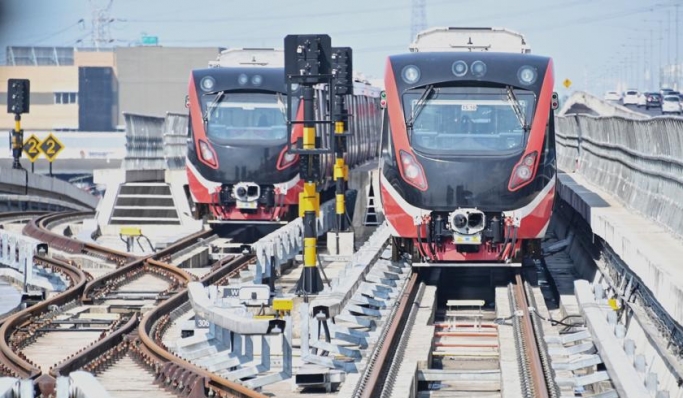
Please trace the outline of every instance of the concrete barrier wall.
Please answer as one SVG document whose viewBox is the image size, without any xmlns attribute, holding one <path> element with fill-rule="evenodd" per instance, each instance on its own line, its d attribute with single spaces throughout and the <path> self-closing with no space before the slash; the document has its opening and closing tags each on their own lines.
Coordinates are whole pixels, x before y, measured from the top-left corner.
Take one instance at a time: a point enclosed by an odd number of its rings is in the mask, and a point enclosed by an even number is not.
<svg viewBox="0 0 683 398">
<path fill-rule="evenodd" d="M 126 153 L 122 168 L 126 170 L 146 170 L 183 169 L 185 165 L 185 159 L 187 147 L 187 137 L 188 115 L 173 113 L 167 113 L 166 117 L 158 117 L 123 113 L 126 124 Z"/>
<path fill-rule="evenodd" d="M 163 142 L 163 138 L 164 118 L 151 116 L 133 114 L 123 112 L 126 128 L 126 155 L 122 164 L 122 168 L 126 170 L 140 170 L 161 169 L 165 169 Z"/>
<path fill-rule="evenodd" d="M 188 127 L 188 115 L 173 113 L 167 113 L 164 123 L 163 139 L 164 155 L 166 168 L 172 170 L 185 168 L 185 161 L 187 149 Z"/>
<path fill-rule="evenodd" d="M 683 118 L 659 117 L 643 120 L 620 117 L 596 117 L 585 115 L 568 115 L 556 119 L 558 167 L 567 173 L 578 172 L 595 185 L 600 187 L 629 208 L 635 210 L 666 227 L 679 237 L 683 237 L 683 166 Z"/>
<path fill-rule="evenodd" d="M 55 199 L 66 202 L 73 203 L 86 208 L 93 209 L 97 206 L 99 199 L 87 192 L 65 181 L 50 177 L 37 174 L 27 173 L 23 170 L 15 169 L 6 169 L 4 168 L 0 170 L 0 193 L 20 195 L 29 195 Z"/>
</svg>

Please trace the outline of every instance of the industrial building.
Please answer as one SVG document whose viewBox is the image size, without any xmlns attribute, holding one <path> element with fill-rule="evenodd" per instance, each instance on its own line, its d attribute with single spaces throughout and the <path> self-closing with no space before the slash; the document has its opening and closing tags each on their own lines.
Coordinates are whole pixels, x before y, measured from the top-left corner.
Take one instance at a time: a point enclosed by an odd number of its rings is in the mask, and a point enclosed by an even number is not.
<svg viewBox="0 0 683 398">
<path fill-rule="evenodd" d="M 22 128 L 27 131 L 114 131 L 123 129 L 123 112 L 162 116 L 167 112 L 183 112 L 190 72 L 194 68 L 207 67 L 209 61 L 215 60 L 222 48 L 216 47 L 197 47 L 193 48 L 149 46 L 138 47 L 92 48 L 58 47 L 7 47 L 6 65 L 0 66 L 0 107 L 7 108 L 7 80 L 11 78 L 25 78 L 31 80 L 31 102 L 30 113 L 22 116 Z M 14 127 L 13 115 L 0 111 L 0 130 L 8 130 Z"/>
</svg>

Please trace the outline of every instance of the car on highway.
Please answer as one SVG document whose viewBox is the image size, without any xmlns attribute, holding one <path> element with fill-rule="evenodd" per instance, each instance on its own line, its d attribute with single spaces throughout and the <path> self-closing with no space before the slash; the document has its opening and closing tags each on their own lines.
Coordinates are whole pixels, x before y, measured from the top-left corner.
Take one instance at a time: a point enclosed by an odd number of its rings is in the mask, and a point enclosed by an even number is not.
<svg viewBox="0 0 683 398">
<path fill-rule="evenodd" d="M 618 92 L 614 91 L 610 91 L 605 94 L 604 99 L 606 101 L 619 101 L 621 100 L 621 96 Z"/>
<path fill-rule="evenodd" d="M 660 95 L 663 97 L 667 95 L 669 95 L 675 90 L 668 88 L 662 88 L 664 89 L 660 89 Z"/>
<path fill-rule="evenodd" d="M 662 98 L 660 94 L 655 92 L 648 92 L 643 95 L 644 102 L 643 106 L 648 110 L 651 108 L 661 108 L 661 100 Z"/>
<path fill-rule="evenodd" d="M 667 95 L 663 97 L 662 106 L 662 114 L 676 114 L 681 115 L 683 112 L 681 105 L 681 100 L 679 95 Z"/>
<path fill-rule="evenodd" d="M 630 89 L 626 91 L 624 96 L 622 100 L 622 104 L 625 106 L 630 105 L 638 105 L 638 98 L 639 94 L 637 90 L 633 89 Z"/>
</svg>

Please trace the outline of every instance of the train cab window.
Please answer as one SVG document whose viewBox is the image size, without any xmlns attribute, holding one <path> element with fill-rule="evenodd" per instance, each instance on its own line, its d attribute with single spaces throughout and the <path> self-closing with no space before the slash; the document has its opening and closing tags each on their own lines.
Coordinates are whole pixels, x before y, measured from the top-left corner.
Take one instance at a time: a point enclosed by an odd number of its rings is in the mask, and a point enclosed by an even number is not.
<svg viewBox="0 0 683 398">
<path fill-rule="evenodd" d="M 404 112 L 412 145 L 416 150 L 436 154 L 463 153 L 488 153 L 516 151 L 524 147 L 530 127 L 535 106 L 535 95 L 529 91 L 514 89 L 483 87 L 442 87 L 438 88 L 424 88 L 411 90 L 403 95 Z"/>
<path fill-rule="evenodd" d="M 287 137 L 286 112 L 286 99 L 284 95 L 273 93 L 221 93 L 213 95 L 207 95 L 202 97 L 202 108 L 209 138 L 218 143 L 229 143 L 236 141 L 248 140 L 252 142 L 261 140 L 266 142 L 285 141 Z"/>
</svg>

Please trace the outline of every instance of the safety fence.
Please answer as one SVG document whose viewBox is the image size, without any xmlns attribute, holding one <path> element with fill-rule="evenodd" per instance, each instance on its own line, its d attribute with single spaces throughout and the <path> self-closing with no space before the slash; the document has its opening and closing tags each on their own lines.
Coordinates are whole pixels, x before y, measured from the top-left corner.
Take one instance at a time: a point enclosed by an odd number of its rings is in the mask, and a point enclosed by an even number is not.
<svg viewBox="0 0 683 398">
<path fill-rule="evenodd" d="M 123 113 L 126 127 L 126 154 L 121 168 L 127 170 L 148 170 L 183 169 L 185 162 L 187 127 L 188 119 L 186 115 L 171 113 L 167 113 L 166 117 L 160 117 Z"/>
<path fill-rule="evenodd" d="M 556 118 L 556 133 L 558 168 L 567 173 L 579 173 L 590 182 L 598 186 L 630 208 L 669 228 L 676 236 L 683 237 L 683 162 L 683 117 L 658 117 L 641 120 L 623 117 L 599 117 L 587 115 L 568 115 Z"/>
</svg>

